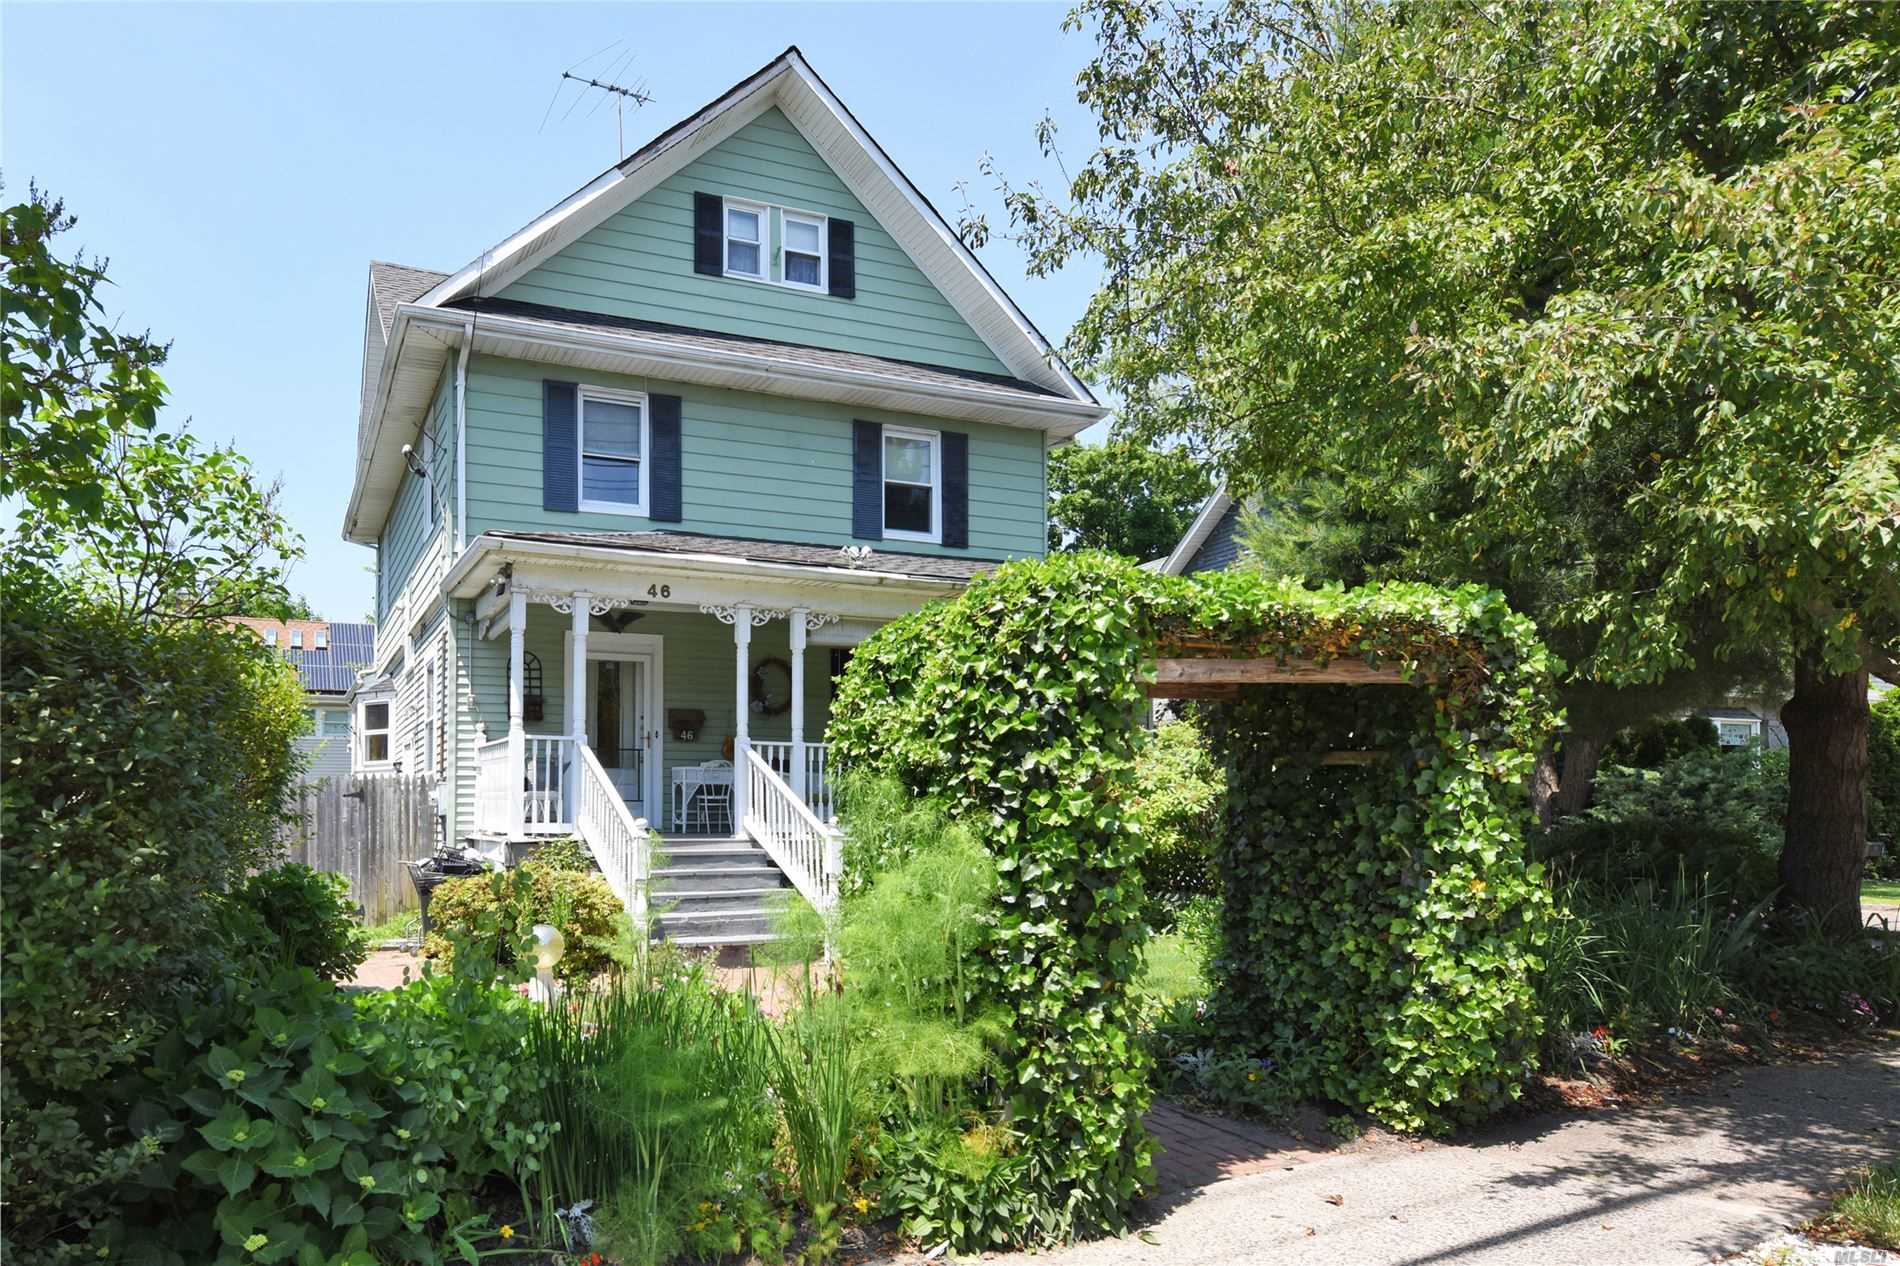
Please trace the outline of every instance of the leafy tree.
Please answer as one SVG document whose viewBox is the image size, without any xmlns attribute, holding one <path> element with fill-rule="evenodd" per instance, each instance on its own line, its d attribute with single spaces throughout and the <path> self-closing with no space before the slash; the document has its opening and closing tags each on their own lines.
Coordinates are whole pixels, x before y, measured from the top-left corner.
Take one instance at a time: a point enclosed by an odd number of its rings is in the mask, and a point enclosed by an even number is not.
<svg viewBox="0 0 1900 1266">
<path fill-rule="evenodd" d="M 148 336 L 122 336 L 107 324 L 97 295 L 107 279 L 103 261 L 57 256 L 53 240 L 75 223 L 60 203 L 34 188 L 28 201 L 5 208 L 0 230 L 8 266 L 4 310 L 4 410 L 0 412 L 0 495 L 20 497 L 20 510 L 10 532 L 0 534 L 9 567 L 62 573 L 134 617 L 212 620 L 239 613 L 282 614 L 291 610 L 284 580 L 302 545 L 279 511 L 279 488 L 259 483 L 246 459 L 229 447 L 204 448 L 188 434 L 159 430 L 158 413 L 168 394 L 159 370 L 169 350 Z"/>
<path fill-rule="evenodd" d="M 1357 507 L 1420 506 L 1404 524 L 1419 567 L 1434 572 L 1472 563 L 1561 580 L 1540 613 L 1583 677 L 1613 687 L 1648 686 L 1699 662 L 1787 647 L 1794 664 L 1789 815 L 1780 871 L 1786 896 L 1842 936 L 1857 928 L 1867 762 L 1866 674 L 1900 663 L 1900 437 L 1891 420 L 1900 374 L 1900 9 L 1840 2 L 1778 7 L 1649 0 L 1589 5 L 1256 0 L 1181 9 L 1163 0 L 1086 0 L 1069 21 L 1096 29 L 1097 55 L 1078 80 L 1102 136 L 1059 200 L 1005 183 L 1005 204 L 1038 272 L 1093 253 L 1106 273 L 1069 349 L 1119 393 L 1134 438 L 1187 435 L 1217 454 L 1238 491 L 1330 475 Z"/>
<path fill-rule="evenodd" d="M 1099 549 L 1143 560 L 1170 553 L 1213 488 L 1207 469 L 1182 447 L 1156 447 L 1121 439 L 1098 446 L 1076 444 L 1054 450 L 1049 458 L 1049 547 L 1053 550 Z"/>
</svg>

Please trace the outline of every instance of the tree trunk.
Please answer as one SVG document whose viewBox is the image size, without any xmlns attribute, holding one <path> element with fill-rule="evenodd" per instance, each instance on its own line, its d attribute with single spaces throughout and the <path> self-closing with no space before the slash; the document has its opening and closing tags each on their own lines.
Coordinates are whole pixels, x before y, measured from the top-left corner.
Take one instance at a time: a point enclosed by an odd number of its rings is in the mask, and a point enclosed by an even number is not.
<svg viewBox="0 0 1900 1266">
<path fill-rule="evenodd" d="M 1561 780 L 1551 799 L 1550 812 L 1553 820 L 1581 812 L 1590 805 L 1594 789 L 1594 780 L 1602 752 L 1609 736 L 1603 734 L 1572 731 L 1564 735 L 1562 746 L 1562 767 Z"/>
<path fill-rule="evenodd" d="M 1530 790 L 1533 810 L 1540 825 L 1548 827 L 1553 820 L 1553 800 L 1559 785 L 1557 766 L 1557 754 L 1555 742 L 1548 742 L 1539 752 L 1533 772 Z"/>
<path fill-rule="evenodd" d="M 1830 936 L 1844 939 L 1860 932 L 1860 882 L 1867 838 L 1866 799 L 1870 721 L 1867 671 L 1832 674 L 1809 652 L 1796 655 L 1794 694 L 1779 713 L 1789 741 L 1789 800 L 1779 872 L 1784 905 L 1809 912 Z"/>
</svg>

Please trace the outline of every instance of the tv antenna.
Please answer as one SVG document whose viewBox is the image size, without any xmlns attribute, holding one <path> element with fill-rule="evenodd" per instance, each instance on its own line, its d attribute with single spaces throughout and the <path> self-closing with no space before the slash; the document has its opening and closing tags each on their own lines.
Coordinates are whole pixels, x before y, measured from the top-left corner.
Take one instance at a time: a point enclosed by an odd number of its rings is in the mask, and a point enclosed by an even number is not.
<svg viewBox="0 0 1900 1266">
<path fill-rule="evenodd" d="M 618 82 L 632 62 L 635 53 L 630 49 L 599 73 L 603 76 L 575 73 L 583 65 L 611 52 L 625 41 L 616 42 L 562 71 L 542 122 L 543 129 L 554 105 L 570 81 L 578 86 L 562 120 L 568 118 L 582 101 L 591 95 L 598 94 L 589 118 L 610 100 L 614 104 L 616 115 L 618 156 L 623 159 L 626 154 L 624 138 L 624 115 L 629 103 L 636 109 L 653 101 L 643 79 L 630 84 Z"/>
</svg>

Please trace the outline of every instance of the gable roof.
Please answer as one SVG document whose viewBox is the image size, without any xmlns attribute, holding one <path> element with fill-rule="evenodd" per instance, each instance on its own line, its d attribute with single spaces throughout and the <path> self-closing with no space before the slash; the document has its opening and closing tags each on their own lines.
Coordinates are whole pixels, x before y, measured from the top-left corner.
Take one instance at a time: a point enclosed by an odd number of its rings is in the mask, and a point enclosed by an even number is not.
<svg viewBox="0 0 1900 1266">
<path fill-rule="evenodd" d="M 370 266 L 371 299 L 380 323 L 382 334 L 386 340 L 399 304 L 416 302 L 450 277 L 447 273 L 373 260 Z"/>
<path fill-rule="evenodd" d="M 905 176 L 807 62 L 794 45 L 698 111 L 675 124 L 417 299 L 420 305 L 441 307 L 467 298 L 492 296 L 773 106 L 777 106 L 1015 377 L 1071 400 L 1092 405 L 1097 401 L 918 188 Z"/>
<path fill-rule="evenodd" d="M 1162 573 L 1172 575 L 1184 575 L 1190 563 L 1235 503 L 1221 484 L 1209 497 L 1175 547 L 1163 560 L 1149 560 Z"/>
</svg>

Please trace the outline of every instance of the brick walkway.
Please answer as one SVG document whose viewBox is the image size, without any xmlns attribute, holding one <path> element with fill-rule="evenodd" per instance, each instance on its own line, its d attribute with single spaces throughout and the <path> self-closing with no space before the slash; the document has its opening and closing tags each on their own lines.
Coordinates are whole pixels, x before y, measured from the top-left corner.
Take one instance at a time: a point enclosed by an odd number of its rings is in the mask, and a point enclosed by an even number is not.
<svg viewBox="0 0 1900 1266">
<path fill-rule="evenodd" d="M 1211 1183 L 1310 1160 L 1324 1153 L 1290 1135 L 1254 1123 L 1192 1113 L 1170 1102 L 1158 1101 L 1145 1119 L 1163 1149 L 1157 1161 L 1157 1180 L 1161 1196 L 1198 1189 Z"/>
</svg>

